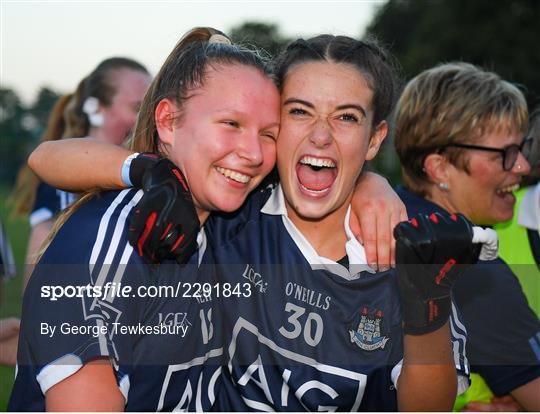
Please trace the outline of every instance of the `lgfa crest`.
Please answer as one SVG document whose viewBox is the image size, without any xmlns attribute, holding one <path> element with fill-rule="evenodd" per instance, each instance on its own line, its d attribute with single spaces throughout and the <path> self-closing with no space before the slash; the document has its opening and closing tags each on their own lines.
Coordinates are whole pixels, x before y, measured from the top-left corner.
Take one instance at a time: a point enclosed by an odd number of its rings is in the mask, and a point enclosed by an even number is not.
<svg viewBox="0 0 540 414">
<path fill-rule="evenodd" d="M 361 317 L 356 331 L 349 330 L 351 341 L 364 350 L 371 351 L 378 349 L 384 349 L 385 346 L 389 338 L 381 335 L 380 328 L 383 315 L 382 310 L 376 310 L 373 318 L 370 317 L 368 308 L 363 306 L 360 313 Z"/>
</svg>

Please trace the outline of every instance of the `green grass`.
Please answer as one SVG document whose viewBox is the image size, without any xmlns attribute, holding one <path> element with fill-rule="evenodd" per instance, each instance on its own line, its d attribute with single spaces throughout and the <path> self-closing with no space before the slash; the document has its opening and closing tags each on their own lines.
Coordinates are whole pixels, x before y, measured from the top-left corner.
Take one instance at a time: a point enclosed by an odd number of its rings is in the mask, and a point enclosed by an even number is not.
<svg viewBox="0 0 540 414">
<path fill-rule="evenodd" d="M 21 295 L 23 269 L 29 230 L 27 219 L 15 219 L 11 218 L 11 212 L 6 202 L 10 189 L 6 187 L 0 187 L 0 215 L 5 227 L 13 249 L 18 272 L 16 277 L 8 281 L 4 285 L 2 295 L 0 299 L 0 318 L 12 316 L 20 317 L 22 300 Z M 0 366 L 0 411 L 5 411 L 13 383 L 14 377 L 14 368 Z"/>
</svg>

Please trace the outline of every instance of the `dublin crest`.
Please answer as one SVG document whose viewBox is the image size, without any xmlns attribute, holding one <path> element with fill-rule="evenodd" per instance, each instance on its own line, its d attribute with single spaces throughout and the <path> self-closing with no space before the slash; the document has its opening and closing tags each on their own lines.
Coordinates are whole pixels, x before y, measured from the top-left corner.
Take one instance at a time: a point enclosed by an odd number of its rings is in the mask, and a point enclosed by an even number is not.
<svg viewBox="0 0 540 414">
<path fill-rule="evenodd" d="M 383 315 L 382 310 L 376 310 L 373 318 L 369 316 L 369 311 L 367 307 L 363 307 L 360 312 L 361 316 L 360 321 L 356 330 L 349 330 L 351 342 L 354 343 L 362 349 L 368 351 L 379 349 L 384 349 L 385 346 L 389 338 L 381 335 L 380 328 Z"/>
</svg>

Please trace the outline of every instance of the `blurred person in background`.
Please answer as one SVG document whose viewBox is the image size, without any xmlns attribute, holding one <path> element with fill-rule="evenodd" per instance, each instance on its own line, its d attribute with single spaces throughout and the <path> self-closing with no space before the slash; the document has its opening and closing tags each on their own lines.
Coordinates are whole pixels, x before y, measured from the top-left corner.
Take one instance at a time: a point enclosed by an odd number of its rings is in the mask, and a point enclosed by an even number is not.
<svg viewBox="0 0 540 414">
<path fill-rule="evenodd" d="M 7 365 L 14 366 L 16 361 L 17 346 L 20 321 L 18 318 L 6 318 L 0 320 L 0 365 Z M 11 246 L 5 229 L 0 219 L 0 307 L 2 303 L 3 285 L 7 279 L 14 277 L 16 273 L 16 269 Z"/>
<path fill-rule="evenodd" d="M 113 57 L 103 61 L 86 77 L 78 85 L 74 93 L 60 97 L 51 111 L 46 129 L 42 137 L 41 142 L 71 137 L 90 137 L 96 140 L 120 145 L 125 141 L 134 125 L 141 102 L 151 80 L 149 73 L 145 67 L 132 59 L 121 57 Z M 52 228 L 56 216 L 76 200 L 76 194 L 60 190 L 39 181 L 38 177 L 25 165 L 20 170 L 12 197 L 16 212 L 21 215 L 28 215 L 31 228 L 26 258 L 26 266 L 23 286 L 24 290 L 40 247 Z"/>
<path fill-rule="evenodd" d="M 495 225 L 500 241 L 500 255 L 510 266 L 516 274 L 521 284 L 530 306 L 540 318 L 540 188 L 540 108 L 537 108 L 531 116 L 529 134 L 533 141 L 528 160 L 531 166 L 531 172 L 523 178 L 520 189 L 515 193 L 516 198 L 515 213 L 512 219 L 508 222 Z"/>
<path fill-rule="evenodd" d="M 495 74 L 465 63 L 451 63 L 437 66 L 421 73 L 408 83 L 398 103 L 396 112 L 394 143 L 402 165 L 404 187 L 397 189 L 410 215 L 440 211 L 463 214 L 476 225 L 492 225 L 509 220 L 513 215 L 515 203 L 513 192 L 531 169 L 525 155 L 532 141 L 524 138 L 528 125 L 528 112 L 524 97 L 518 89 Z M 500 259 L 488 262 L 482 262 L 470 268 L 454 285 L 454 299 L 463 316 L 468 333 L 467 352 L 472 372 L 480 375 L 497 397 L 511 395 L 525 410 L 540 411 L 540 356 L 539 348 L 540 322 L 529 306 L 518 281 L 511 269 Z M 454 407 L 461 410 L 468 402 L 482 399 L 475 392 L 475 379 L 473 385 Z M 506 404 L 504 410 L 517 408 L 508 396 L 493 402 Z M 470 405 L 465 409 L 476 409 Z"/>
</svg>

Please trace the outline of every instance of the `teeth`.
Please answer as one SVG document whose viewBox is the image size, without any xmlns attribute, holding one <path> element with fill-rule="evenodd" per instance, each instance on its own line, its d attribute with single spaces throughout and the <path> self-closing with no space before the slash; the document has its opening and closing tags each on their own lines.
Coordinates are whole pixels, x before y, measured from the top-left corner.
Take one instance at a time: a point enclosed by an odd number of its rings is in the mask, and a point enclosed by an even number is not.
<svg viewBox="0 0 540 414">
<path fill-rule="evenodd" d="M 320 190 L 316 190 L 310 189 L 301 184 L 299 185 L 305 190 L 312 193 L 320 194 L 328 192 L 330 189 L 331 188 L 327 188 Z"/>
<path fill-rule="evenodd" d="M 317 158 L 308 156 L 304 156 L 299 162 L 306 165 L 310 165 L 316 167 L 323 167 L 334 168 L 335 164 L 332 160 L 328 159 Z"/>
<path fill-rule="evenodd" d="M 216 170 L 226 177 L 238 182 L 246 184 L 250 181 L 251 177 L 232 170 L 227 169 L 220 167 L 216 167 Z"/>
<path fill-rule="evenodd" d="M 514 184 L 509 186 L 508 186 L 501 189 L 497 190 L 497 193 L 508 193 L 516 191 L 519 189 L 519 184 Z"/>
</svg>

